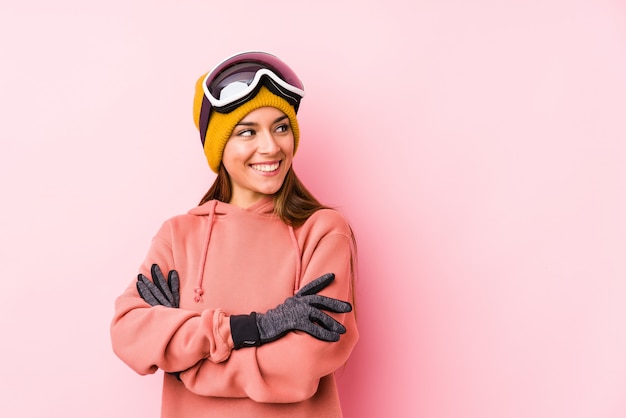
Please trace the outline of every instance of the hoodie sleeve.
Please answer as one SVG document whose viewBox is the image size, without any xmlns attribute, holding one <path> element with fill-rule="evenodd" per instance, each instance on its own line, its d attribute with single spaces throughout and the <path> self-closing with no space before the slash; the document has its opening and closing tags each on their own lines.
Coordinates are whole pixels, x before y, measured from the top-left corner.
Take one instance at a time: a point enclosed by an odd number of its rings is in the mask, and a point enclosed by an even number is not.
<svg viewBox="0 0 626 418">
<path fill-rule="evenodd" d="M 346 362 L 359 338 L 354 311 L 346 314 L 330 314 L 346 327 L 347 331 L 338 342 L 325 342 L 299 331 L 291 332 L 279 340 L 254 348 L 245 348 L 232 352 L 228 361 L 221 363 L 203 360 L 181 374 L 181 379 L 188 390 L 200 395 L 226 397 L 248 397 L 259 402 L 298 402 L 315 395 L 321 378 L 334 372 Z M 319 293 L 334 298 L 354 302 L 352 284 L 352 265 L 354 258 L 351 232 L 342 215 L 316 216 L 318 222 L 311 222 L 314 226 L 303 226 L 299 239 L 303 244 L 302 261 L 303 274 L 299 288 L 327 272 L 335 272 L 335 281 Z"/>
<path fill-rule="evenodd" d="M 187 369 L 203 359 L 219 362 L 227 359 L 233 346 L 230 330 L 229 320 L 225 313 L 219 309 L 206 310 L 200 313 L 195 311 L 158 306 L 152 307 L 141 298 L 136 287 L 136 280 L 133 280 L 121 296 L 116 299 L 114 317 L 111 324 L 111 339 L 114 353 L 130 367 L 140 374 L 152 374 L 159 368 L 170 373 Z M 159 265 L 164 274 L 175 268 L 170 241 L 170 224 L 166 222 L 154 238 L 146 259 L 140 268 L 140 272 L 150 279 L 150 266 L 155 263 Z"/>
</svg>

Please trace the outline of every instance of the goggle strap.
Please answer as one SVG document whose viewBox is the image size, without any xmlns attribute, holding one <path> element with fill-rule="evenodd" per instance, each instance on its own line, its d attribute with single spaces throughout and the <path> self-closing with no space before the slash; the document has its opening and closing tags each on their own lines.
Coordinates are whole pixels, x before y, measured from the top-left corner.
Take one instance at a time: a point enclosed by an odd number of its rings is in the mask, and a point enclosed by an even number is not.
<svg viewBox="0 0 626 418">
<path fill-rule="evenodd" d="M 208 125 L 210 113 L 210 103 L 207 97 L 203 96 L 199 120 L 199 128 L 201 139 L 202 144 L 204 148 L 204 146 L 206 135 L 208 129 Z"/>
</svg>

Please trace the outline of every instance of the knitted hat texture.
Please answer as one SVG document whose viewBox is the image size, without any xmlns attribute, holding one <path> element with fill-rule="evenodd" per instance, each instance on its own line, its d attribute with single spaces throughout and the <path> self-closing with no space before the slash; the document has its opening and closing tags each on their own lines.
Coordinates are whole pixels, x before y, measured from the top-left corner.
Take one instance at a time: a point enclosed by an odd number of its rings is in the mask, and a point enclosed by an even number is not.
<svg viewBox="0 0 626 418">
<path fill-rule="evenodd" d="M 264 107 L 273 107 L 279 109 L 289 118 L 294 137 L 294 155 L 298 146 L 300 133 L 295 110 L 286 100 L 272 93 L 263 85 L 256 96 L 255 96 L 229 113 L 224 114 L 212 110 L 204 143 L 204 152 L 211 170 L 217 173 L 221 162 L 224 148 L 231 135 L 234 128 L 246 115 L 254 110 Z M 195 125 L 199 130 L 199 124 L 200 114 L 204 93 L 202 85 L 204 79 L 203 75 L 196 84 L 193 113 Z"/>
</svg>

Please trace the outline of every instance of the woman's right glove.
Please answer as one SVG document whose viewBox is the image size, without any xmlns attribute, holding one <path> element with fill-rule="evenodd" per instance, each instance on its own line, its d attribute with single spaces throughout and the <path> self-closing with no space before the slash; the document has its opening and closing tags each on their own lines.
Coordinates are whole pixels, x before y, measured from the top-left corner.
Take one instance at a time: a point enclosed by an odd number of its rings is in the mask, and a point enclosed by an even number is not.
<svg viewBox="0 0 626 418">
<path fill-rule="evenodd" d="M 142 274 L 139 274 L 136 285 L 139 294 L 146 302 L 152 306 L 160 305 L 173 308 L 179 308 L 180 302 L 180 279 L 176 270 L 169 271 L 167 281 L 160 268 L 157 264 L 152 264 L 151 271 L 152 281 Z"/>
<path fill-rule="evenodd" d="M 295 330 L 303 331 L 322 341 L 334 342 L 339 340 L 341 334 L 346 332 L 345 327 L 340 323 L 321 310 L 339 313 L 351 312 L 352 308 L 350 303 L 316 294 L 331 283 L 335 277 L 333 273 L 327 273 L 306 285 L 293 296 L 288 298 L 281 304 L 263 314 L 254 312 L 247 315 L 235 315 L 230 317 L 231 332 L 234 343 L 234 349 L 258 346 L 278 339 L 290 331 Z"/>
</svg>

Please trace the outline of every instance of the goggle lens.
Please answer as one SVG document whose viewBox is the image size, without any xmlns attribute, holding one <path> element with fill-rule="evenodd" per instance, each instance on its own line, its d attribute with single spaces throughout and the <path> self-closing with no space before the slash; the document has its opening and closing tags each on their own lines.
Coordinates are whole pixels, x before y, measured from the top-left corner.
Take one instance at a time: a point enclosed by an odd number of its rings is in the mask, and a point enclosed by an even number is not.
<svg viewBox="0 0 626 418">
<path fill-rule="evenodd" d="M 235 95 L 250 86 L 258 70 L 260 70 L 265 67 L 252 63 L 241 63 L 233 66 L 226 70 L 213 80 L 208 87 L 210 94 L 214 97 L 220 100 L 224 100 Z"/>
<path fill-rule="evenodd" d="M 207 74 L 202 85 L 204 92 L 199 118 L 199 127 L 200 135 L 203 145 L 205 138 L 211 112 L 228 113 L 253 97 L 263 85 L 268 88 L 271 92 L 288 101 L 297 112 L 301 100 L 304 95 L 304 86 L 296 74 L 283 62 L 273 55 L 257 51 L 252 51 L 235 55 L 223 61 Z"/>
<path fill-rule="evenodd" d="M 304 95 L 302 83 L 295 75 L 286 79 L 280 72 L 264 63 L 260 63 L 252 61 L 246 61 L 229 66 L 216 75 L 214 79 L 210 80 L 210 73 L 207 77 L 207 81 L 204 85 L 206 98 L 210 101 L 215 110 L 222 113 L 227 113 L 237 106 L 249 99 L 262 84 L 266 85 L 272 92 L 288 100 L 297 110 L 300 100 Z"/>
</svg>

